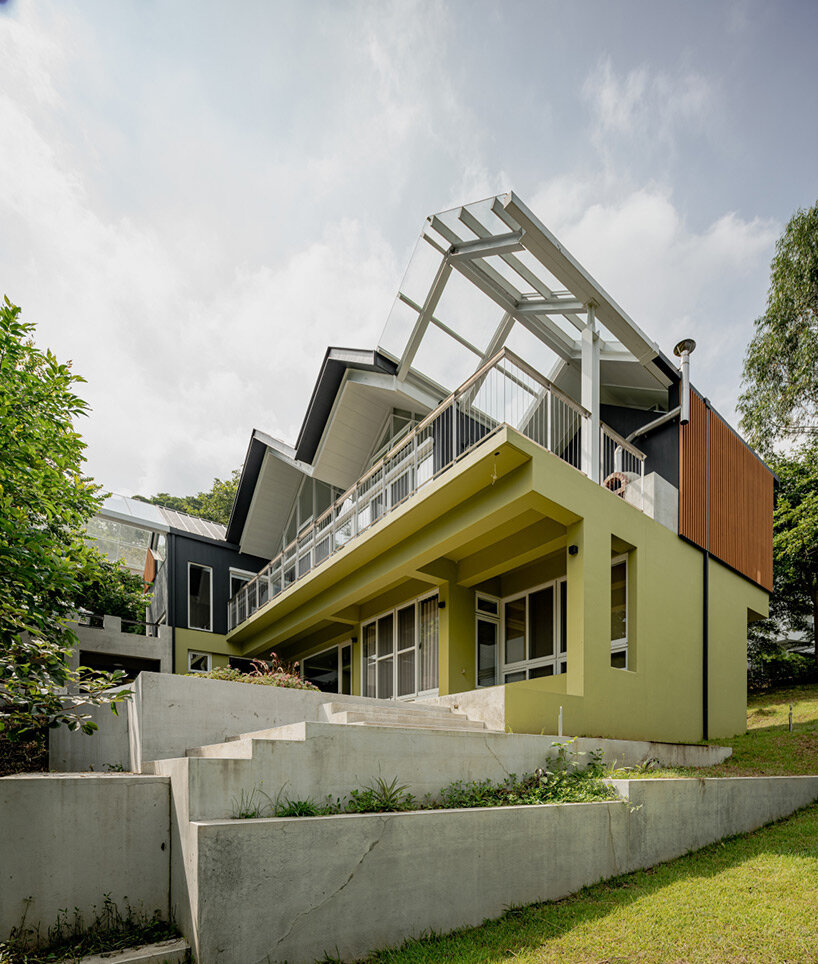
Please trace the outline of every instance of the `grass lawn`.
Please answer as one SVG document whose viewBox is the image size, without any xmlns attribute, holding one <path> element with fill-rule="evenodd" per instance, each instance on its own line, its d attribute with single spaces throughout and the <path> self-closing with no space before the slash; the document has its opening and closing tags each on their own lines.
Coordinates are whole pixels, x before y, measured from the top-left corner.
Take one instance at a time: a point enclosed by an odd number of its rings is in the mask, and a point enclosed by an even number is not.
<svg viewBox="0 0 818 964">
<path fill-rule="evenodd" d="M 801 774 L 818 774 L 818 684 L 809 684 L 751 696 L 748 701 L 748 733 L 726 740 L 713 740 L 713 744 L 731 746 L 734 754 L 722 765 L 706 768 L 681 768 L 654 770 L 644 774 L 616 770 L 616 776 L 747 776 Z M 788 732 L 789 705 L 793 703 L 793 733 Z"/>
<path fill-rule="evenodd" d="M 373 964 L 420 964 L 424 962 L 527 962 L 531 964 L 600 964 L 701 962 L 705 964 L 813 964 L 818 961 L 818 804 L 789 818 L 750 834 L 723 841 L 674 861 L 590 887 L 564 900 L 511 910 L 499 919 L 446 936 L 408 943 L 402 949 L 381 952 L 368 959 Z M 818 774 L 818 685 L 799 687 L 751 697 L 748 708 L 748 734 L 725 742 L 735 748 L 733 758 L 715 769 L 652 771 L 667 776 Z M 794 702 L 794 732 L 788 733 L 789 702 Z"/>
</svg>

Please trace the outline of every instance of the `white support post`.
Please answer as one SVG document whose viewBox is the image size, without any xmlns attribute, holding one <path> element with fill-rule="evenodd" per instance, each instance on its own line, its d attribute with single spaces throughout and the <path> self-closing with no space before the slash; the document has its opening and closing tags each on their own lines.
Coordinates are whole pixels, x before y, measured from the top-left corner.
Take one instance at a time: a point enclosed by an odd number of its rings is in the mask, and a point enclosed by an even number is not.
<svg viewBox="0 0 818 964">
<path fill-rule="evenodd" d="M 600 345 L 598 333 L 596 329 L 594 304 L 588 304 L 587 325 L 581 335 L 581 403 L 591 414 L 590 419 L 584 417 L 582 425 L 582 456 L 581 469 L 593 481 L 600 483 Z"/>
</svg>

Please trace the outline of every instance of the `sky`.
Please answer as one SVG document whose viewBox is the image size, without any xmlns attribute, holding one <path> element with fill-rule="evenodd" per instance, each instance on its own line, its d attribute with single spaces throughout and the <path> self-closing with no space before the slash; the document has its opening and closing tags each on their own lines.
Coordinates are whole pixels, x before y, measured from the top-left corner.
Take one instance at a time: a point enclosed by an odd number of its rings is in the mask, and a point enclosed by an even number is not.
<svg viewBox="0 0 818 964">
<path fill-rule="evenodd" d="M 426 215 L 513 189 L 667 355 L 682 337 L 696 338 L 692 380 L 727 417 L 734 417 L 744 351 L 764 306 L 775 242 L 793 213 L 818 201 L 817 59 L 818 5 L 812 0 L 558 0 L 374 0 L 241 0 L 0 0 L 0 289 L 36 326 L 36 342 L 72 363 L 92 412 L 79 426 L 87 442 L 88 471 L 108 489 L 123 493 L 196 493 L 241 465 L 253 427 L 294 443 L 327 345 L 374 348 Z"/>
</svg>

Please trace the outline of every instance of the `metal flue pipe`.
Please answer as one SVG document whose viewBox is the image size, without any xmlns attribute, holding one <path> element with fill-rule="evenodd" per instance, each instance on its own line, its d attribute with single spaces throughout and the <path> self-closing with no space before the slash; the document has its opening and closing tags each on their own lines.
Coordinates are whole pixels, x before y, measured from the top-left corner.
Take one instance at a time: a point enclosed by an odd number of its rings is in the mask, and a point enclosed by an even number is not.
<svg viewBox="0 0 818 964">
<path fill-rule="evenodd" d="M 681 373 L 682 377 L 680 389 L 680 424 L 687 424 L 690 419 L 690 406 L 689 402 L 690 390 L 689 356 L 696 346 L 696 342 L 692 339 L 684 339 L 677 344 L 674 349 L 674 354 L 681 359 Z"/>
</svg>

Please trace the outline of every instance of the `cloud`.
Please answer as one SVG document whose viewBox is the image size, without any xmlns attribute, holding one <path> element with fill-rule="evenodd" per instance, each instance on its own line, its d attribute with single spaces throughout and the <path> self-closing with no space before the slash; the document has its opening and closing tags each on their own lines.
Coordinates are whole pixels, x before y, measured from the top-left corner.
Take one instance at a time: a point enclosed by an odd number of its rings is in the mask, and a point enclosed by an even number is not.
<svg viewBox="0 0 818 964">
<path fill-rule="evenodd" d="M 608 180 L 563 177 L 539 187 L 530 205 L 640 327 L 669 355 L 674 344 L 683 337 L 695 337 L 699 347 L 693 359 L 694 381 L 730 419 L 739 383 L 742 358 L 755 319 L 763 309 L 768 265 L 780 224 L 759 218 L 744 220 L 734 213 L 723 214 L 701 230 L 692 229 L 673 200 L 671 192 L 656 185 L 634 190 L 620 183 L 619 189 Z"/>
<path fill-rule="evenodd" d="M 585 80 L 581 91 L 590 111 L 590 130 L 592 141 L 603 158 L 610 162 L 612 158 L 622 149 L 670 162 L 674 159 L 683 139 L 705 132 L 711 128 L 711 117 L 717 109 L 717 94 L 713 81 L 699 72 L 687 70 L 674 73 L 652 70 L 645 66 L 636 67 L 620 74 L 615 71 L 610 58 L 601 59 Z"/>
</svg>

